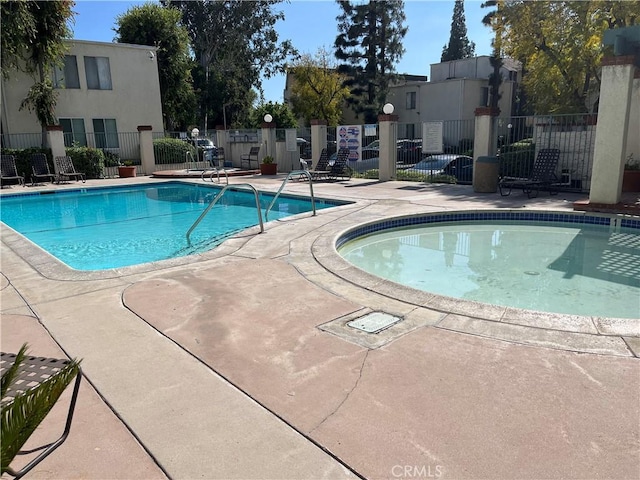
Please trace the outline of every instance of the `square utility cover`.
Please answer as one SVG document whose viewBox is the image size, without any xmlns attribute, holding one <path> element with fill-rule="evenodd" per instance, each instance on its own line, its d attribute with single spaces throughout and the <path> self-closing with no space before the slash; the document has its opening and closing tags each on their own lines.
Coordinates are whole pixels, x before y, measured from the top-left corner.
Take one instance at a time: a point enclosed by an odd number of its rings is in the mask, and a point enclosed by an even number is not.
<svg viewBox="0 0 640 480">
<path fill-rule="evenodd" d="M 353 328 L 369 333 L 377 333 L 395 324 L 403 319 L 383 312 L 374 312 L 346 323 L 347 325 Z"/>
</svg>

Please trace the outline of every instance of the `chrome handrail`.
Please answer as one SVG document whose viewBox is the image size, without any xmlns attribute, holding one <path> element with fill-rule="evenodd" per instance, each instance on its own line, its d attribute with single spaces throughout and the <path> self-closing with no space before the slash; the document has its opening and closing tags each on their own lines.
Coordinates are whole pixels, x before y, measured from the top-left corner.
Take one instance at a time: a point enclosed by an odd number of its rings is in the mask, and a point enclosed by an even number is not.
<svg viewBox="0 0 640 480">
<path fill-rule="evenodd" d="M 213 166 L 212 168 L 203 170 L 202 174 L 201 175 L 201 179 L 206 182 L 205 175 L 205 174 L 210 172 L 209 179 L 213 184 L 213 174 L 217 174 L 218 185 L 219 183 L 220 185 L 220 171 L 217 167 Z M 222 170 L 226 178 L 226 185 L 228 185 L 228 175 L 226 169 Z"/>
<path fill-rule="evenodd" d="M 310 194 L 313 212 L 312 216 L 316 215 L 315 199 L 314 197 L 312 181 L 312 176 L 309 171 L 305 170 L 294 170 L 289 173 L 282 182 L 281 186 L 274 197 L 272 201 L 266 210 L 264 219 L 268 221 L 268 215 L 276 200 L 292 175 L 305 175 L 308 177 L 310 189 Z"/>
<path fill-rule="evenodd" d="M 189 245 L 191 245 L 190 238 L 191 233 L 201 221 L 204 217 L 213 207 L 228 189 L 234 187 L 249 187 L 253 191 L 256 203 L 256 207 L 257 211 L 260 228 L 260 233 L 264 232 L 264 228 L 263 223 L 258 191 L 251 184 L 245 183 L 240 184 L 226 185 L 213 199 L 186 233 L 186 238 Z"/>
</svg>

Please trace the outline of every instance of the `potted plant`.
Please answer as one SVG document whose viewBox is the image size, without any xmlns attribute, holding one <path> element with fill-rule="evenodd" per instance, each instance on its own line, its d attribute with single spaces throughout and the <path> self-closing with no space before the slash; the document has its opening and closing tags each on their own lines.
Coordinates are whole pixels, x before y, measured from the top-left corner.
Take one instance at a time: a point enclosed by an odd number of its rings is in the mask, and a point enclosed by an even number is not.
<svg viewBox="0 0 640 480">
<path fill-rule="evenodd" d="M 640 161 L 634 160 L 632 152 L 626 159 L 625 167 L 623 175 L 622 192 L 640 192 Z"/>
<path fill-rule="evenodd" d="M 131 160 L 125 160 L 122 164 L 118 166 L 118 173 L 120 178 L 135 177 L 137 176 L 136 167 Z"/>
<path fill-rule="evenodd" d="M 260 171 L 262 175 L 277 175 L 277 164 L 272 156 L 265 156 L 262 161 L 260 165 Z"/>
</svg>

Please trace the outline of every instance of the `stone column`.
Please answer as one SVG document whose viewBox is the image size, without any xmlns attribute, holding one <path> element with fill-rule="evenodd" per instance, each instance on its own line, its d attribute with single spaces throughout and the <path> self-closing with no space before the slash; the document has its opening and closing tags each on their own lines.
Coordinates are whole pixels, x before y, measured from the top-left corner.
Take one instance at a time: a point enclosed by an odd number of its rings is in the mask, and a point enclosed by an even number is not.
<svg viewBox="0 0 640 480">
<path fill-rule="evenodd" d="M 276 122 L 263 122 L 261 126 L 262 130 L 262 139 L 264 146 L 262 150 L 263 154 L 262 157 L 267 156 L 272 156 L 277 164 L 278 159 L 276 157 Z"/>
<path fill-rule="evenodd" d="M 476 164 L 478 157 L 485 156 L 490 156 L 495 154 L 494 147 L 494 120 L 499 114 L 501 110 L 490 107 L 478 107 L 475 111 L 474 144 L 473 149 L 474 162 L 473 175 L 472 183 L 476 185 Z"/>
<path fill-rule="evenodd" d="M 143 125 L 136 127 L 139 133 L 139 137 L 141 161 L 141 174 L 146 175 L 151 175 L 155 170 L 155 159 L 153 147 L 152 126 L 148 125 Z"/>
<path fill-rule="evenodd" d="M 602 69 L 598 116 L 598 121 L 595 138 L 594 157 L 589 199 L 589 203 L 615 204 L 620 201 L 625 159 L 625 155 L 628 133 L 632 88 L 635 69 L 634 63 L 635 56 L 623 56 L 605 57 L 602 61 Z"/>
<path fill-rule="evenodd" d="M 58 125 L 52 125 L 46 127 L 47 135 L 47 142 L 52 153 L 52 158 L 54 159 L 59 156 L 66 156 L 66 151 L 64 143 L 64 137 L 63 130 L 62 126 Z M 57 167 L 54 160 L 54 166 L 55 172 L 57 175 Z"/>
<path fill-rule="evenodd" d="M 319 160 L 322 150 L 327 147 L 327 123 L 325 120 L 313 119 L 311 121 L 311 133 L 312 155 L 312 168 L 315 168 Z"/>
<path fill-rule="evenodd" d="M 378 115 L 379 131 L 379 181 L 388 181 L 396 178 L 397 141 L 397 128 L 398 116 L 391 114 L 383 114 Z"/>
</svg>

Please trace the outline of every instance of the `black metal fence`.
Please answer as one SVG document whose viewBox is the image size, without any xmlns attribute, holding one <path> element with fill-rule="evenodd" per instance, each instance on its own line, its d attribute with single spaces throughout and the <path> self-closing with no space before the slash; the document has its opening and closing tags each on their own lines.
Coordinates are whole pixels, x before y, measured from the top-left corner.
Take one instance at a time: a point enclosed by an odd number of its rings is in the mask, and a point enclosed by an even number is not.
<svg viewBox="0 0 640 480">
<path fill-rule="evenodd" d="M 500 159 L 500 176 L 528 178 L 538 153 L 542 149 L 551 148 L 560 149 L 560 155 L 556 172 L 559 190 L 581 192 L 588 191 L 590 186 L 594 154 L 597 118 L 595 114 L 569 114 L 565 115 L 554 115 L 515 117 L 503 117 L 496 119 L 495 140 L 496 150 Z"/>
</svg>

